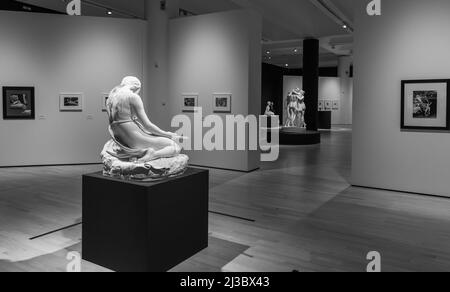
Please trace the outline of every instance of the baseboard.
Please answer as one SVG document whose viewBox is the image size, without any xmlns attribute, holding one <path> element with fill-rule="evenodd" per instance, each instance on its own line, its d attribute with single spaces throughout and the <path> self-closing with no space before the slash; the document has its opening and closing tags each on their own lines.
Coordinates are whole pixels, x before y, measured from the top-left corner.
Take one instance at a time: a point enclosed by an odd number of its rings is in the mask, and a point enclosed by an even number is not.
<svg viewBox="0 0 450 292">
<path fill-rule="evenodd" d="M 412 195 L 421 196 L 431 197 L 445 199 L 450 199 L 450 195 L 448 196 L 439 195 L 433 194 L 421 193 L 415 192 L 405 191 L 390 189 L 373 187 L 357 185 L 352 185 L 354 184 L 350 185 L 353 187 L 360 188 L 376 190 L 393 192 Z"/>
<path fill-rule="evenodd" d="M 50 167 L 69 166 L 79 166 L 98 165 L 102 165 L 102 163 L 79 163 L 75 164 L 54 164 L 36 165 L 25 165 L 7 166 L 0 166 L 0 169 L 15 168 L 29 168 L 46 167 Z"/>
<path fill-rule="evenodd" d="M 220 170 L 231 171 L 245 173 L 250 173 L 256 171 L 260 169 L 260 167 L 256 168 L 252 170 L 247 171 L 241 170 L 232 169 L 216 167 L 200 165 L 193 164 L 189 164 L 189 166 L 201 168 L 208 169 L 213 169 Z"/>
</svg>

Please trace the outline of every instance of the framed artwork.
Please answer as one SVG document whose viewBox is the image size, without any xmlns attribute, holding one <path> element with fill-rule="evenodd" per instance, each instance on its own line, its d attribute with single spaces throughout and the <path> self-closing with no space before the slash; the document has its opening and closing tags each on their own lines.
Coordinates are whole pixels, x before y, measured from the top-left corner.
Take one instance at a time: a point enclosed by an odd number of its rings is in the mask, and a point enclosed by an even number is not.
<svg viewBox="0 0 450 292">
<path fill-rule="evenodd" d="M 324 111 L 325 107 L 324 100 L 319 100 L 318 105 L 318 110 L 320 111 Z"/>
<path fill-rule="evenodd" d="M 83 94 L 81 93 L 63 93 L 61 94 L 60 95 L 60 111 L 82 111 L 83 109 Z"/>
<path fill-rule="evenodd" d="M 182 111 L 185 112 L 195 112 L 195 108 L 198 107 L 199 94 L 183 94 L 182 99 L 183 104 L 182 105 Z"/>
<path fill-rule="evenodd" d="M 3 120 L 35 120 L 35 87 L 3 87 Z"/>
<path fill-rule="evenodd" d="M 333 106 L 333 101 L 329 100 L 325 100 L 324 103 L 325 111 L 331 111 Z"/>
<path fill-rule="evenodd" d="M 102 111 L 105 112 L 107 112 L 107 102 L 109 98 L 109 93 L 102 93 L 101 100 Z"/>
<path fill-rule="evenodd" d="M 424 130 L 450 130 L 450 79 L 441 79 L 439 80 L 416 80 L 402 81 L 401 112 L 401 129 Z"/>
<path fill-rule="evenodd" d="M 337 111 L 340 109 L 340 101 L 338 100 L 334 100 L 332 106 L 332 110 Z"/>
<path fill-rule="evenodd" d="M 231 100 L 232 102 L 232 95 L 230 94 L 219 94 L 215 93 L 217 94 L 213 94 L 213 111 L 216 113 L 231 113 L 232 109 Z"/>
</svg>

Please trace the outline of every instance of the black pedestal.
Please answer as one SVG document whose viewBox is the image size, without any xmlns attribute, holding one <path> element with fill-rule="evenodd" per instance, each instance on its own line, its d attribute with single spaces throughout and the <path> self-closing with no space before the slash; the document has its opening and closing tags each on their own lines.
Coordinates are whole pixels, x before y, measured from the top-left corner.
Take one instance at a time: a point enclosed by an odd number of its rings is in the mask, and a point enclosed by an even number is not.
<svg viewBox="0 0 450 292">
<path fill-rule="evenodd" d="M 156 272 L 167 271 L 182 262 L 191 257 L 208 246 L 209 171 L 190 168 L 181 176 L 157 182 L 149 183 L 127 181 L 104 177 L 101 173 L 97 173 L 83 176 L 83 259 L 115 271 L 126 272 Z"/>
<path fill-rule="evenodd" d="M 316 131 L 309 131 L 305 129 L 297 128 L 284 128 L 280 130 L 280 145 L 311 145 L 320 144 L 321 138 L 320 132 Z"/>
<path fill-rule="evenodd" d="M 331 129 L 332 127 L 332 112 L 330 111 L 320 111 L 319 114 L 319 129 Z"/>
</svg>

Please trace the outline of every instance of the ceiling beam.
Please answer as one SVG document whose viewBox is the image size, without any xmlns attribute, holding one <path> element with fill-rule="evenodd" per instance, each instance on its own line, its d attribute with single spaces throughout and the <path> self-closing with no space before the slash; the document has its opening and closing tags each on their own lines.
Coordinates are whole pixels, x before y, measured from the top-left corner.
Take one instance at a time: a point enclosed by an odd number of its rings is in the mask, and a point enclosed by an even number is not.
<svg viewBox="0 0 450 292">
<path fill-rule="evenodd" d="M 345 25 L 347 30 L 349 33 L 353 33 L 354 29 L 354 25 L 352 21 L 338 8 L 329 0 L 308 0 L 315 6 L 323 13 L 331 19 L 340 26 L 344 26 Z"/>
</svg>

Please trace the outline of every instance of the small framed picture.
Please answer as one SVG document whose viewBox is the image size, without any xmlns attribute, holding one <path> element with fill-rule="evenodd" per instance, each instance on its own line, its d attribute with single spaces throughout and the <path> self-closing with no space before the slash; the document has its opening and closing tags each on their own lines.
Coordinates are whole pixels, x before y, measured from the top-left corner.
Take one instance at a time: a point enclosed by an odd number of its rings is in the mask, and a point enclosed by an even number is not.
<svg viewBox="0 0 450 292">
<path fill-rule="evenodd" d="M 326 100 L 325 99 L 324 104 L 325 111 L 332 111 L 333 105 L 333 101 L 331 100 Z"/>
<path fill-rule="evenodd" d="M 340 107 L 340 101 L 338 100 L 334 100 L 332 106 L 332 110 L 337 111 L 339 111 Z"/>
<path fill-rule="evenodd" d="M 318 103 L 318 110 L 320 111 L 324 111 L 325 107 L 324 100 L 319 100 Z"/>
<path fill-rule="evenodd" d="M 101 100 L 101 104 L 102 108 L 101 106 L 103 112 L 107 112 L 107 102 L 109 98 L 109 93 L 102 93 Z"/>
<path fill-rule="evenodd" d="M 82 111 L 83 109 L 83 94 L 81 93 L 63 93 L 61 94 L 60 95 L 60 111 Z"/>
<path fill-rule="evenodd" d="M 195 112 L 195 108 L 198 107 L 199 94 L 194 93 L 192 94 L 183 94 L 182 97 L 182 111 L 185 112 Z"/>
<path fill-rule="evenodd" d="M 213 111 L 216 113 L 231 113 L 232 111 L 232 103 L 231 105 L 232 99 L 232 95 L 230 94 L 219 94 L 215 93 L 214 95 L 213 93 Z"/>
<path fill-rule="evenodd" d="M 450 130 L 450 79 L 441 79 L 439 80 L 416 80 L 402 81 L 401 112 L 401 129 L 424 130 Z"/>
<path fill-rule="evenodd" d="M 3 120 L 35 120 L 35 87 L 3 87 Z"/>
</svg>

